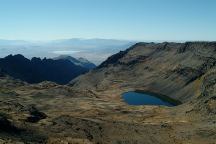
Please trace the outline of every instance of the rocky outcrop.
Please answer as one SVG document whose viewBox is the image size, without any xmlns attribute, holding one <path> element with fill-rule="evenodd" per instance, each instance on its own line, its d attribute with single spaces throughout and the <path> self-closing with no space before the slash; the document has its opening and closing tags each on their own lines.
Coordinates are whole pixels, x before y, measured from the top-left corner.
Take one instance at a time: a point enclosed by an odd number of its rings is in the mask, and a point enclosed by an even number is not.
<svg viewBox="0 0 216 144">
<path fill-rule="evenodd" d="M 45 113 L 41 112 L 37 109 L 36 110 L 35 106 L 30 105 L 29 107 L 28 105 L 28 110 L 30 114 L 29 118 L 28 116 L 26 120 L 27 122 L 31 122 L 34 123 L 46 118 L 47 116 Z"/>
</svg>

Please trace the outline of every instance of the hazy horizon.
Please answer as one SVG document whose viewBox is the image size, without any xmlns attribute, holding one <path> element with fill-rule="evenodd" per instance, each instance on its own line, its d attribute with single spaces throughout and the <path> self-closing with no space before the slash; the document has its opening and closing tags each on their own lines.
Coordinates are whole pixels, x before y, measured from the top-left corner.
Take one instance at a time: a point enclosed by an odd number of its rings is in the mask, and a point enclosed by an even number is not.
<svg viewBox="0 0 216 144">
<path fill-rule="evenodd" d="M 53 58 L 57 57 L 61 55 L 66 55 L 71 56 L 77 58 L 81 57 L 87 59 L 92 62 L 98 65 L 105 60 L 110 56 L 118 52 L 126 49 L 138 42 L 153 42 L 157 43 L 166 42 L 173 42 L 182 43 L 187 41 L 175 41 L 169 40 L 171 41 L 161 40 L 147 40 L 139 41 L 127 40 L 109 39 L 105 39 L 97 38 L 93 39 L 75 38 L 71 38 L 69 39 L 64 39 L 45 41 L 38 41 L 16 40 L 8 40 L 0 39 L 0 58 L 3 58 L 11 54 L 13 55 L 20 54 L 21 54 L 27 58 L 30 59 L 34 57 L 47 58 Z"/>
<path fill-rule="evenodd" d="M 35 57 L 45 57 L 52 58 L 63 54 L 75 57 L 83 57 L 97 64 L 99 64 L 110 56 L 120 51 L 128 48 L 133 44 L 137 42 L 175 42 L 198 41 L 216 41 L 216 31 L 215 27 L 216 23 L 215 12 L 216 1 L 212 0 L 180 0 L 182 1 L 169 0 L 83 0 L 0 0 L 0 58 L 12 54 L 22 54 L 28 58 Z"/>
<path fill-rule="evenodd" d="M 113 54 L 126 49 L 136 42 L 134 41 L 121 40 L 109 39 L 82 39 L 74 38 L 76 39 L 71 38 L 73 39 L 64 39 L 39 42 L 41 41 L 32 42 L 20 40 L 1 40 L 0 38 L 0 56 L 1 58 L 7 56 L 11 54 L 15 55 L 16 54 L 21 54 L 30 59 L 33 57 L 48 58 L 52 58 L 57 57 L 60 55 L 68 55 L 76 58 L 81 57 L 87 59 L 92 62 L 98 65 L 99 64 Z"/>
</svg>

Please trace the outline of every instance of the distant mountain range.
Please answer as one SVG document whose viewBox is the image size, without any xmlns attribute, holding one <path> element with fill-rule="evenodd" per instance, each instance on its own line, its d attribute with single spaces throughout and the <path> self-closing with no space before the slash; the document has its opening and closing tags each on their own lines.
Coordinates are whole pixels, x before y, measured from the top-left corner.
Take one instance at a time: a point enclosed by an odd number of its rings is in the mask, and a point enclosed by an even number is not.
<svg viewBox="0 0 216 144">
<path fill-rule="evenodd" d="M 45 59 L 47 58 L 42 59 L 38 58 L 35 57 L 30 60 L 26 58 L 22 55 L 18 54 L 19 55 L 11 55 L 7 56 L 4 58 L 0 58 L 0 75 L 5 74 L 6 74 L 15 78 L 25 81 L 29 83 L 38 83 L 44 81 L 51 81 L 55 82 L 59 84 L 66 84 L 74 78 L 89 71 L 90 68 L 85 67 L 85 63 L 80 61 L 83 65 L 74 64 L 73 62 L 65 58 L 63 59 L 60 58 L 55 60 L 51 59 Z"/>
<path fill-rule="evenodd" d="M 134 41 L 123 40 L 107 39 L 86 39 L 75 38 L 71 39 L 66 39 L 47 41 L 36 41 L 12 40 L 4 40 L 0 39 L 0 57 L 4 57 L 10 54 L 21 54 L 28 58 L 36 57 L 40 56 L 41 58 L 45 57 L 52 58 L 56 57 L 60 55 L 69 55 L 73 57 L 81 57 L 86 58 L 97 65 L 98 65 L 107 58 L 115 53 L 119 52 L 120 50 L 124 50 L 129 47 L 135 43 Z"/>
<path fill-rule="evenodd" d="M 81 58 L 81 57 L 77 59 L 68 55 L 61 55 L 58 57 L 54 58 L 54 60 L 62 60 L 60 59 L 65 60 L 69 60 L 70 61 L 74 64 L 85 68 L 89 69 L 89 70 L 94 68 L 97 66 L 95 64 L 91 62 L 84 58 Z"/>
</svg>

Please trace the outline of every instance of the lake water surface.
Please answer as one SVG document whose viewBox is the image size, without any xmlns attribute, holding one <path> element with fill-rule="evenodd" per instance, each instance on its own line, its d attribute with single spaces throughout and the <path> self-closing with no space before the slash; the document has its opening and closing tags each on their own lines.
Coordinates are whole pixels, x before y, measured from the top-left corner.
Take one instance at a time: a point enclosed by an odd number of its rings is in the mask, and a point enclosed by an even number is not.
<svg viewBox="0 0 216 144">
<path fill-rule="evenodd" d="M 174 99 L 173 101 L 172 99 L 167 97 L 154 94 L 147 93 L 143 92 L 130 91 L 130 92 L 123 93 L 122 96 L 123 99 L 127 104 L 132 105 L 161 105 L 170 106 L 174 106 L 178 105 L 178 101 L 177 103 Z"/>
</svg>

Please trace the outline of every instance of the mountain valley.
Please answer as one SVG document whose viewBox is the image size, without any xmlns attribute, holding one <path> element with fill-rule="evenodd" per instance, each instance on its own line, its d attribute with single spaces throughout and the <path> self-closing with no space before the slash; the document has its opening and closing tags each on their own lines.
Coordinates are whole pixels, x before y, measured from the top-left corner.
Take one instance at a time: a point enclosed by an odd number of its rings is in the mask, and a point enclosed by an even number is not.
<svg viewBox="0 0 216 144">
<path fill-rule="evenodd" d="M 150 144 L 154 143 L 163 144 L 214 144 L 216 139 L 216 99 L 215 95 L 216 79 L 216 42 L 199 42 L 171 43 L 166 42 L 162 43 L 138 43 L 129 48 L 110 57 L 100 65 L 86 73 L 77 77 L 64 86 L 53 82 L 45 81 L 35 84 L 30 84 L 8 75 L 0 71 L 0 143 L 44 143 L 53 144 L 60 143 L 98 144 L 107 144 L 111 143 L 116 144 Z M 124 102 L 121 96 L 124 92 L 133 91 L 137 90 L 166 96 L 183 103 L 174 107 L 148 105 L 132 106 Z"/>
</svg>

